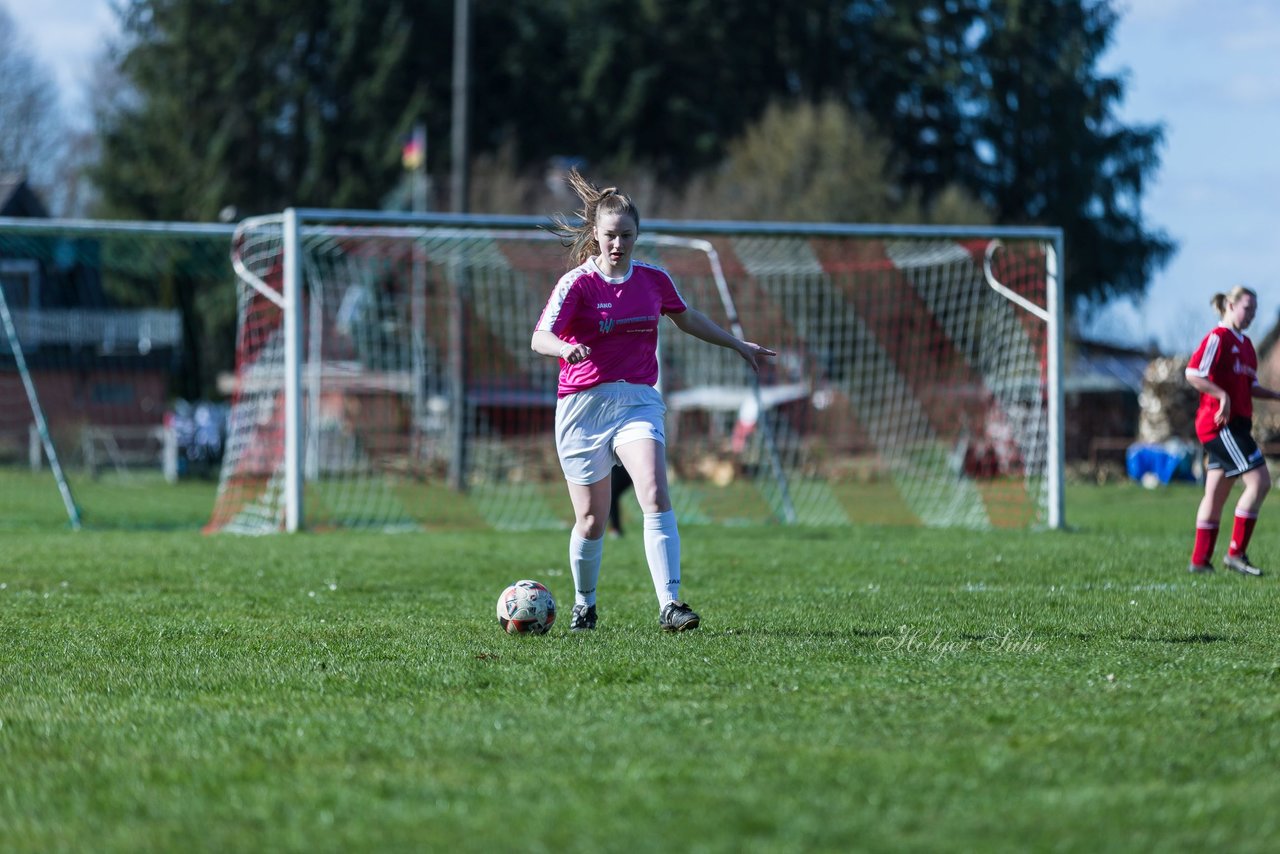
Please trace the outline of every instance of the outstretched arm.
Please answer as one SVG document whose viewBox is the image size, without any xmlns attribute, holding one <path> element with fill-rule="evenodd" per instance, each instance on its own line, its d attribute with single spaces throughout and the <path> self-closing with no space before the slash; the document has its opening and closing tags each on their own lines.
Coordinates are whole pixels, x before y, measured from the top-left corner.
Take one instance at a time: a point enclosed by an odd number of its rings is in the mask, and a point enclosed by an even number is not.
<svg viewBox="0 0 1280 854">
<path fill-rule="evenodd" d="M 743 341 L 723 329 L 701 312 L 690 307 L 686 311 L 668 315 L 682 331 L 708 342 L 737 352 L 755 371 L 759 370 L 758 356 L 775 356 L 776 352 L 754 343 Z"/>
<path fill-rule="evenodd" d="M 1252 397 L 1270 400 L 1280 400 L 1280 392 L 1270 389 L 1259 384 L 1255 384 L 1252 388 Z"/>
</svg>

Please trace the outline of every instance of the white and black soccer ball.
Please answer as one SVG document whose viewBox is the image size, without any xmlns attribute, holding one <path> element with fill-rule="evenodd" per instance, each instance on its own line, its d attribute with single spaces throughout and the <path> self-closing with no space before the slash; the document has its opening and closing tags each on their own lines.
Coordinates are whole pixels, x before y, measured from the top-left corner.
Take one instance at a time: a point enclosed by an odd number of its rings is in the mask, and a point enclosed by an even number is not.
<svg viewBox="0 0 1280 854">
<path fill-rule="evenodd" d="M 498 599 L 496 609 L 498 622 L 508 634 L 545 634 L 556 620 L 556 604 L 550 591 L 541 583 L 531 580 L 520 580 L 507 587 Z"/>
</svg>

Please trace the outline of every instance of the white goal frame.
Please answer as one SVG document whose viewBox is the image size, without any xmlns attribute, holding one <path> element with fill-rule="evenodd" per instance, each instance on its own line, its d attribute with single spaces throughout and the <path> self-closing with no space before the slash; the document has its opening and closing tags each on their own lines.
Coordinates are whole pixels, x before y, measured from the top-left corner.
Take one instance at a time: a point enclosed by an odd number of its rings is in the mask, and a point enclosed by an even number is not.
<svg viewBox="0 0 1280 854">
<path fill-rule="evenodd" d="M 982 270 L 989 288 L 1046 324 L 1045 363 L 1047 458 L 1044 466 L 1048 497 L 1044 523 L 1053 530 L 1065 527 L 1064 475 L 1064 438 L 1061 271 L 1063 255 L 1062 229 L 1035 227 L 992 227 L 713 222 L 649 220 L 644 238 L 653 241 L 669 240 L 706 252 L 733 333 L 743 335 L 729 285 L 709 237 L 728 236 L 858 237 L 988 241 Z M 303 434 L 306 360 L 301 303 L 303 267 L 300 257 L 303 229 L 336 225 L 406 229 L 451 228 L 494 231 L 513 230 L 527 234 L 547 224 L 544 218 L 468 215 L 410 214 L 370 211 L 291 208 L 276 216 L 256 218 L 281 222 L 284 251 L 281 290 L 253 284 L 251 275 L 232 253 L 239 275 L 283 311 L 284 373 L 284 428 L 283 529 L 292 533 L 304 527 L 305 438 Z M 1034 240 L 1045 244 L 1045 305 L 1041 306 L 1006 288 L 997 278 L 992 262 L 1003 240 Z M 781 484 L 783 507 L 780 522 L 789 523 L 785 478 Z M 759 423 L 767 431 L 767 418 Z M 754 388 L 759 403 L 759 383 Z"/>
</svg>

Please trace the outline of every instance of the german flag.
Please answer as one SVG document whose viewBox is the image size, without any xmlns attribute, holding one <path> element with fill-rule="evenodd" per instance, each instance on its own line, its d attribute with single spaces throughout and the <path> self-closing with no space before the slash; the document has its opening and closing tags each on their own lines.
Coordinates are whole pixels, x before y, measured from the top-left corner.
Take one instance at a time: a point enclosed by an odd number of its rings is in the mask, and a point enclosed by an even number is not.
<svg viewBox="0 0 1280 854">
<path fill-rule="evenodd" d="M 408 171 L 417 171 L 425 166 L 426 152 L 426 131 L 424 126 L 420 124 L 415 126 L 411 135 L 405 142 L 402 149 L 402 165 Z"/>
</svg>

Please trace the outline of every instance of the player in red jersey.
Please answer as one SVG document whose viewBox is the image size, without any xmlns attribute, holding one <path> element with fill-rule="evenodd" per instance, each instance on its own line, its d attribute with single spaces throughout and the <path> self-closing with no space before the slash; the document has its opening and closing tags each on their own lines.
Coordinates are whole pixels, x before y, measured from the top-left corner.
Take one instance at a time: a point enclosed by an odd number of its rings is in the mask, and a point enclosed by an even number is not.
<svg viewBox="0 0 1280 854">
<path fill-rule="evenodd" d="M 556 446 L 576 517 L 570 540 L 570 565 L 576 586 L 570 630 L 593 629 L 596 623 L 595 589 L 600 570 L 606 522 L 611 504 L 611 471 L 616 461 L 630 474 L 643 515 L 643 538 L 647 560 L 659 602 L 659 627 L 677 632 L 698 627 L 700 617 L 678 598 L 680 582 L 680 539 L 668 489 L 665 455 L 664 403 L 655 386 L 658 379 L 657 344 L 660 318 L 666 314 L 685 333 L 736 352 L 756 371 L 759 357 L 776 355 L 773 351 L 731 335 L 686 302 L 663 269 L 631 259 L 640 228 L 640 214 L 631 199 L 614 188 L 600 189 L 571 169 L 569 181 L 583 204 L 579 226 L 558 218 L 555 229 L 566 241 L 576 266 L 559 280 L 538 321 L 530 343 L 536 353 L 560 358 L 556 425 Z"/>
<path fill-rule="evenodd" d="M 1272 484 L 1263 455 L 1252 436 L 1252 399 L 1256 398 L 1279 400 L 1280 393 L 1261 386 L 1257 379 L 1257 357 L 1251 341 L 1244 333 L 1256 315 L 1257 299 L 1255 291 L 1239 285 L 1226 294 L 1216 293 L 1210 302 L 1221 316 L 1220 324 L 1204 338 L 1192 356 L 1185 373 L 1188 381 L 1201 395 L 1195 423 L 1198 438 L 1204 446 L 1207 460 L 1205 491 L 1197 512 L 1195 539 L 1189 570 L 1194 573 L 1213 572 L 1211 558 L 1223 509 L 1236 476 L 1244 482 L 1244 489 L 1236 504 L 1232 537 L 1223 566 L 1246 575 L 1259 576 L 1264 573 L 1248 559 L 1246 551 L 1262 503 Z"/>
</svg>

